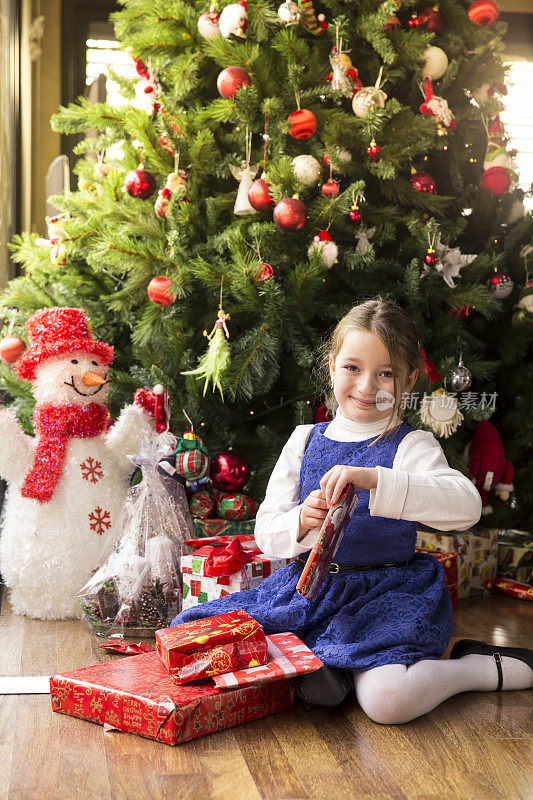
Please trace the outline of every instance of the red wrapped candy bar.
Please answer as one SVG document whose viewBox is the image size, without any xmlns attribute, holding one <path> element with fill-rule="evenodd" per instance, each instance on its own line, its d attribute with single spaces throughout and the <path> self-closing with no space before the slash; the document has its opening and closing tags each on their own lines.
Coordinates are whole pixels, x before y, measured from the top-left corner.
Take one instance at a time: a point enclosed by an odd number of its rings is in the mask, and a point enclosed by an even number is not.
<svg viewBox="0 0 533 800">
<path fill-rule="evenodd" d="M 289 679 L 221 691 L 210 680 L 194 686 L 179 686 L 166 669 L 155 651 L 95 665 L 55 676 L 50 679 L 50 691 L 53 711 L 66 714 L 172 745 L 176 745 L 197 738 L 290 708 L 294 700 L 294 691 Z"/>
<path fill-rule="evenodd" d="M 155 632 L 158 653 L 168 671 L 179 684 L 245 668 L 262 665 L 267 661 L 267 642 L 262 628 L 259 623 L 244 611 L 239 610 L 209 618 L 193 621 Z"/>
<path fill-rule="evenodd" d="M 342 538 L 358 499 L 352 484 L 348 484 L 343 491 L 338 501 L 330 507 L 322 525 L 317 541 L 309 555 L 298 582 L 295 589 L 309 601 L 315 600 L 337 550 L 341 542 Z"/>
</svg>

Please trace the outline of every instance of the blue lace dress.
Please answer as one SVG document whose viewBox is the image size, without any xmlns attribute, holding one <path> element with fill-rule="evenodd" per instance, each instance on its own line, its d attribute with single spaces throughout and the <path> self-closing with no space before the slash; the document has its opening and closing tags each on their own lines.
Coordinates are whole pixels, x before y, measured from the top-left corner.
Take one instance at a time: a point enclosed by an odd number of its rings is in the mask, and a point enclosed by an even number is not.
<svg viewBox="0 0 533 800">
<path fill-rule="evenodd" d="M 438 659 L 443 655 L 450 640 L 452 612 L 450 595 L 445 583 L 443 567 L 430 554 L 415 554 L 416 522 L 369 516 L 369 491 L 358 491 L 358 502 L 335 558 L 338 564 L 369 564 L 413 559 L 405 566 L 328 574 L 315 601 L 310 603 L 294 590 L 302 568 L 294 562 L 270 576 L 256 590 L 247 590 L 187 609 L 174 619 L 173 625 L 242 608 L 262 624 L 266 633 L 292 631 L 302 639 L 326 665 L 362 671 L 392 663 L 410 665 L 422 659 Z M 368 446 L 373 439 L 357 442 L 340 442 L 324 436 L 328 422 L 315 425 L 311 430 L 300 470 L 301 503 L 312 490 L 318 489 L 321 477 L 336 464 L 369 467 L 381 466 L 391 468 L 400 442 L 413 429 L 404 422 L 393 432 L 373 446 Z"/>
</svg>

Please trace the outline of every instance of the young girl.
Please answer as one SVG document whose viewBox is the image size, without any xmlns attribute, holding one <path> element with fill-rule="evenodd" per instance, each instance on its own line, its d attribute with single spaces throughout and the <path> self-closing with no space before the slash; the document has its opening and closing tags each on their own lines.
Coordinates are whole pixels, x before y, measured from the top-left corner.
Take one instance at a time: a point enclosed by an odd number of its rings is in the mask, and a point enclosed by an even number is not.
<svg viewBox="0 0 533 800">
<path fill-rule="evenodd" d="M 265 498 L 257 514 L 255 537 L 260 549 L 270 556 L 298 558 L 266 579 L 257 589 L 240 592 L 184 611 L 173 622 L 177 624 L 242 608 L 262 624 L 266 633 L 292 631 L 300 637 L 327 666 L 299 681 L 299 694 L 311 705 L 337 705 L 354 686 L 360 707 L 377 723 L 402 723 L 428 712 L 451 695 L 470 690 L 521 689 L 533 686 L 533 650 L 493 647 L 482 642 L 463 640 L 455 645 L 448 660 L 440 660 L 450 641 L 452 615 L 451 601 L 440 563 L 429 554 L 414 554 L 417 522 L 442 530 L 467 530 L 480 519 L 481 499 L 475 487 L 461 472 L 451 469 L 437 440 L 430 432 L 417 430 L 402 422 L 401 394 L 412 390 L 420 371 L 419 339 L 412 319 L 399 307 L 374 299 L 354 307 L 338 324 L 327 349 L 331 387 L 338 407 L 333 422 L 298 426 L 287 442 L 271 475 Z M 351 482 L 359 495 L 357 505 L 317 600 L 309 602 L 294 589 L 329 506 Z"/>
</svg>

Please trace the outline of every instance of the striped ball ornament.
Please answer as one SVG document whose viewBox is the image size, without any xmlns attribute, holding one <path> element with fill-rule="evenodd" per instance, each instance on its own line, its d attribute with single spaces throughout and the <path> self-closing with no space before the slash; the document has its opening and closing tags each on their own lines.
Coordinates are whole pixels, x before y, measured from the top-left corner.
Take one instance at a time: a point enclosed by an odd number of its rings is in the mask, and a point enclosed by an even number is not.
<svg viewBox="0 0 533 800">
<path fill-rule="evenodd" d="M 180 452 L 176 454 L 176 470 L 178 474 L 190 481 L 198 480 L 202 478 L 208 473 L 210 465 L 210 458 L 204 454 L 201 450 L 196 449 Z"/>
</svg>

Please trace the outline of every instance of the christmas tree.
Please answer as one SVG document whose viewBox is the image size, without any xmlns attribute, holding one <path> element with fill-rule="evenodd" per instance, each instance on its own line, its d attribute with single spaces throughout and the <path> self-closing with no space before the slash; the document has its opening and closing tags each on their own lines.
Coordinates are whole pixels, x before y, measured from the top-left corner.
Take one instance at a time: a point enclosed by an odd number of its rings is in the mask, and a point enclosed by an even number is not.
<svg viewBox="0 0 533 800">
<path fill-rule="evenodd" d="M 494 499 L 491 524 L 526 527 L 533 519 L 533 447 L 531 346 L 533 330 L 526 272 L 533 222 L 524 212 L 512 158 L 498 117 L 505 78 L 502 53 L 505 28 L 493 0 L 442 0 L 437 8 L 399 0 L 330 0 L 275 3 L 251 0 L 216 8 L 185 0 L 122 0 L 124 8 L 113 16 L 117 38 L 136 61 L 138 80 L 132 83 L 114 76 L 131 104 L 117 108 L 80 99 L 52 117 L 53 128 L 66 134 L 98 132 L 76 145 L 78 190 L 53 201 L 63 214 L 50 222 L 48 243 L 25 233 L 13 242 L 13 257 L 24 269 L 2 296 L 3 337 L 16 337 L 3 352 L 12 361 L 28 315 L 42 306 L 83 306 L 97 337 L 115 345 L 112 409 L 116 411 L 138 386 L 164 385 L 172 398 L 172 427 L 178 432 L 185 428 L 184 408 L 212 454 L 231 447 L 243 453 L 254 468 L 250 490 L 259 500 L 281 447 L 295 424 L 314 422 L 327 384 L 316 368 L 317 346 L 350 306 L 376 296 L 406 308 L 416 322 L 429 371 L 414 388 L 419 400 L 406 402 L 405 421 L 438 434 L 451 466 L 467 472 L 463 452 L 482 418 L 495 423 L 515 472 L 510 505 Z M 32 398 L 28 387 L 3 363 L 0 380 L 27 429 L 31 427 Z M 455 396 L 456 414 L 445 426 L 423 412 L 421 398 L 439 389 Z"/>
</svg>

